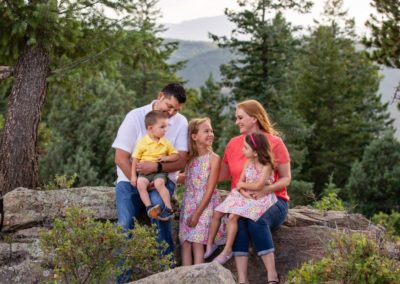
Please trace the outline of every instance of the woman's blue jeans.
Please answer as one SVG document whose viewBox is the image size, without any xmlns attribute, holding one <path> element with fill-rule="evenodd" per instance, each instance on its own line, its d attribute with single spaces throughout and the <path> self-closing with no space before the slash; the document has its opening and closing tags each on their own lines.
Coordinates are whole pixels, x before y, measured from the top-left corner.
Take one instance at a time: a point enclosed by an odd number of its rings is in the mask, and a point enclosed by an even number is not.
<svg viewBox="0 0 400 284">
<path fill-rule="evenodd" d="M 258 255 L 261 256 L 274 251 L 274 246 L 271 232 L 285 221 L 288 211 L 288 203 L 279 197 L 277 203 L 264 213 L 256 222 L 250 219 L 244 218 L 240 218 L 238 222 L 238 231 L 233 246 L 233 256 L 247 256 L 249 249 L 249 242 L 251 238 Z"/>
<path fill-rule="evenodd" d="M 133 186 L 128 182 L 121 181 L 116 186 L 116 204 L 118 220 L 118 224 L 121 225 L 125 232 L 134 228 L 134 218 L 138 217 L 141 211 L 145 209 L 137 188 Z M 166 250 L 162 251 L 163 256 L 174 251 L 174 246 L 172 236 L 172 221 L 162 221 L 151 219 L 151 223 L 156 224 L 157 230 L 157 241 L 160 242 L 165 241 L 168 246 Z M 159 204 L 162 210 L 165 206 L 158 192 L 154 189 L 148 192 L 152 205 Z M 128 281 L 133 271 L 126 271 L 117 278 L 117 283 L 124 283 Z M 171 197 L 173 195 L 175 188 L 175 184 L 168 179 L 166 185 Z"/>
</svg>

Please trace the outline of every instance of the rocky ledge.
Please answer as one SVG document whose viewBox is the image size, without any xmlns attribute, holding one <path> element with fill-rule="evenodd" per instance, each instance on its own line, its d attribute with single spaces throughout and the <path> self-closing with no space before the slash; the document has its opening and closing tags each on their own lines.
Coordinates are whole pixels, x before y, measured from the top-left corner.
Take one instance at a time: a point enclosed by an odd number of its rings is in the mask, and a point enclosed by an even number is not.
<svg viewBox="0 0 400 284">
<path fill-rule="evenodd" d="M 65 215 L 66 208 L 77 207 L 88 209 L 94 212 L 99 220 L 116 220 L 114 187 L 83 187 L 63 190 L 39 191 L 22 188 L 18 188 L 4 195 L 4 224 L 2 232 L 11 236 L 12 241 L 10 250 L 10 243 L 0 241 L 0 279 L 6 283 L 39 283 L 47 276 L 48 270 L 39 268 L 43 266 L 40 259 L 42 253 L 39 246 L 38 235 L 39 231 L 50 228 L 54 219 Z M 363 232 L 373 239 L 378 240 L 384 236 L 384 230 L 380 227 L 373 224 L 362 215 L 333 211 L 323 212 L 307 207 L 297 207 L 289 210 L 288 218 L 280 228 L 273 232 L 273 236 L 276 249 L 276 265 L 279 273 L 285 277 L 289 271 L 311 259 L 319 259 L 323 256 L 326 243 L 333 237 L 333 233 L 339 230 L 356 231 Z M 136 282 L 134 283 L 183 283 L 181 279 L 187 279 L 187 283 L 199 283 L 196 279 L 202 279 L 202 283 L 234 283 L 232 276 L 236 275 L 234 261 L 230 260 L 225 266 L 228 270 L 214 263 L 195 266 L 188 268 L 179 267 L 172 271 L 168 271 Z M 262 261 L 252 250 L 249 261 L 249 273 L 251 283 L 265 283 L 266 274 Z M 398 247 L 394 246 L 389 249 L 393 258 L 399 259 L 400 253 Z M 177 222 L 175 222 L 175 238 L 177 241 Z M 176 254 L 179 262 L 179 249 L 177 245 Z M 176 276 L 174 281 L 164 279 L 172 279 L 172 275 Z M 223 282 L 217 279 L 226 279 Z"/>
</svg>

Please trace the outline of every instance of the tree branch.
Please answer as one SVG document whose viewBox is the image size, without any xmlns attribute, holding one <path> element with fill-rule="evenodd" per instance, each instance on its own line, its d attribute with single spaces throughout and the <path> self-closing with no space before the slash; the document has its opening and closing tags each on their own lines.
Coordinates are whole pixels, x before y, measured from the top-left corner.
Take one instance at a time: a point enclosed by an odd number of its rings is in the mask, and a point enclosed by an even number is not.
<svg viewBox="0 0 400 284">
<path fill-rule="evenodd" d="M 52 75 L 66 71 L 72 69 L 81 64 L 83 64 L 95 59 L 100 56 L 111 48 L 112 47 L 109 47 L 95 54 L 78 60 L 70 63 L 61 67 L 50 72 L 50 75 Z"/>
<path fill-rule="evenodd" d="M 13 75 L 13 68 L 9 66 L 0 66 L 0 80 L 6 79 L 11 76 Z"/>
<path fill-rule="evenodd" d="M 395 89 L 394 95 L 392 101 L 392 103 L 396 100 L 400 101 L 400 82 L 399 80 L 397 87 Z"/>
<path fill-rule="evenodd" d="M 100 0 L 99 0 L 92 3 L 88 3 L 87 5 L 84 5 L 80 7 L 78 6 L 80 5 L 76 4 L 75 3 L 76 8 L 61 10 L 62 4 L 63 4 L 62 1 L 59 5 L 59 7 L 60 11 L 58 13 L 59 15 L 64 14 L 68 12 L 75 12 L 83 10 L 87 8 L 92 7 L 101 2 Z M 74 5 L 74 4 L 71 4 L 71 6 Z"/>
</svg>

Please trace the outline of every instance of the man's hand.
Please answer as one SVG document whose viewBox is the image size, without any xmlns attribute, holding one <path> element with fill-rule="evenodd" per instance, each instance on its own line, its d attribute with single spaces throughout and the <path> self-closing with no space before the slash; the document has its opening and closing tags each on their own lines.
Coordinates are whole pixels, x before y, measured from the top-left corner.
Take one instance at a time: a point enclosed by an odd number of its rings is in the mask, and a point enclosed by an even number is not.
<svg viewBox="0 0 400 284">
<path fill-rule="evenodd" d="M 137 186 L 137 177 L 136 176 L 132 176 L 131 179 L 131 185 L 135 187 Z"/>
<path fill-rule="evenodd" d="M 185 173 L 179 173 L 178 176 L 177 181 L 177 185 L 184 185 L 185 183 L 185 177 L 186 179 Z"/>
<path fill-rule="evenodd" d="M 146 161 L 142 161 L 138 163 L 136 167 L 136 171 L 145 175 L 147 175 L 151 173 L 157 172 L 157 163 L 155 162 Z"/>
<path fill-rule="evenodd" d="M 158 162 L 169 162 L 170 161 L 169 156 L 163 156 L 158 158 Z"/>
</svg>

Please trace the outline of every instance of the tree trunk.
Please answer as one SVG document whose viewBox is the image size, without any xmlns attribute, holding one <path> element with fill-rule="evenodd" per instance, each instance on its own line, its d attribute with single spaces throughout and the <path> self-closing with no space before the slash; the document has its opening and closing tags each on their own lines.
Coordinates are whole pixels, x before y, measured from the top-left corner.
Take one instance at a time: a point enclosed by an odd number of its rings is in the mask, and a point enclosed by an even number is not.
<svg viewBox="0 0 400 284">
<path fill-rule="evenodd" d="M 50 59 L 46 50 L 42 47 L 30 47 L 26 46 L 18 59 L 13 71 L 14 79 L 11 94 L 9 97 L 7 112 L 0 148 L 0 197 L 15 188 L 21 186 L 34 189 L 38 186 L 38 164 L 36 151 L 38 131 L 38 127 L 46 93 L 47 85 L 46 79 L 48 75 Z"/>
</svg>

